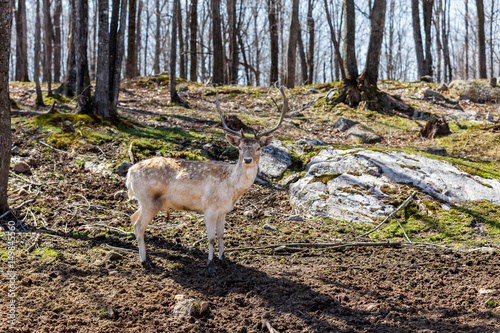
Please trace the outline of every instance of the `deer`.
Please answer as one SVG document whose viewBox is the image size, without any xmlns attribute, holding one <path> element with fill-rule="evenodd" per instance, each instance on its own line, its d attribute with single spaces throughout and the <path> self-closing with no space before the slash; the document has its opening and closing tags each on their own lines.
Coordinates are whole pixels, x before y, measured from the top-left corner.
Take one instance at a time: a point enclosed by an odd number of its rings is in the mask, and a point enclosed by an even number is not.
<svg viewBox="0 0 500 333">
<path fill-rule="evenodd" d="M 135 199 L 138 203 L 138 209 L 131 217 L 139 250 L 140 262 L 144 268 L 149 270 L 153 267 L 147 257 L 144 236 L 146 228 L 160 210 L 165 210 L 168 216 L 170 209 L 185 211 L 192 211 L 203 214 L 208 238 L 208 256 L 207 267 L 210 275 L 216 275 L 216 270 L 213 262 L 215 238 L 218 242 L 218 258 L 223 264 L 227 264 L 224 258 L 224 234 L 226 214 L 232 211 L 237 200 L 251 187 L 255 180 L 258 172 L 258 166 L 262 148 L 270 144 L 273 139 L 272 133 L 280 127 L 288 110 L 288 100 L 283 88 L 279 88 L 283 99 L 283 104 L 278 124 L 266 131 L 254 133 L 254 137 L 246 137 L 243 130 L 237 131 L 229 128 L 226 122 L 217 95 L 215 103 L 218 113 L 221 119 L 223 130 L 227 131 L 226 138 L 228 142 L 239 149 L 239 157 L 236 163 L 209 160 L 205 161 L 188 160 L 165 157 L 153 157 L 134 164 L 128 171 L 126 179 L 129 200 Z"/>
</svg>

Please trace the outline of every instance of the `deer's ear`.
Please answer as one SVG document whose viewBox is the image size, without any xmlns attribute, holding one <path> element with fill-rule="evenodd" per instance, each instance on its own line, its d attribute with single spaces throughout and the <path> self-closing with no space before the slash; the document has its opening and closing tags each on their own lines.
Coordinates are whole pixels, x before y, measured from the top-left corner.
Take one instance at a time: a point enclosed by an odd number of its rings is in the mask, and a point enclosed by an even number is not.
<svg viewBox="0 0 500 333">
<path fill-rule="evenodd" d="M 241 139 L 237 137 L 227 134 L 226 133 L 226 138 L 230 144 L 234 146 L 239 147 L 240 141 Z"/>
<path fill-rule="evenodd" d="M 274 139 L 274 137 L 272 136 L 268 136 L 266 137 L 260 138 L 259 143 L 261 147 L 264 147 L 270 144 Z"/>
</svg>

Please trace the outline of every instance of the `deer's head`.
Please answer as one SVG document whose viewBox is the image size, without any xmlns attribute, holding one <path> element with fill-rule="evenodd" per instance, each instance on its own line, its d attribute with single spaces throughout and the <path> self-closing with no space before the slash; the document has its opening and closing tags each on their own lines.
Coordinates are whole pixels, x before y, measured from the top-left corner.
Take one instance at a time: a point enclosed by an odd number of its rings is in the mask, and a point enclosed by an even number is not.
<svg viewBox="0 0 500 333">
<path fill-rule="evenodd" d="M 249 137 L 245 137 L 243 129 L 238 132 L 228 127 L 220 107 L 218 96 L 216 99 L 216 106 L 220 116 L 224 130 L 232 134 L 226 134 L 226 138 L 231 145 L 238 147 L 239 151 L 239 161 L 245 166 L 254 166 L 258 164 L 260 157 L 260 152 L 262 148 L 268 145 L 272 142 L 273 138 L 270 134 L 276 130 L 281 126 L 284 116 L 288 110 L 288 100 L 282 87 L 280 91 L 283 97 L 283 105 L 280 118 L 278 124 L 271 129 L 263 132 L 255 133 L 253 138 Z"/>
</svg>

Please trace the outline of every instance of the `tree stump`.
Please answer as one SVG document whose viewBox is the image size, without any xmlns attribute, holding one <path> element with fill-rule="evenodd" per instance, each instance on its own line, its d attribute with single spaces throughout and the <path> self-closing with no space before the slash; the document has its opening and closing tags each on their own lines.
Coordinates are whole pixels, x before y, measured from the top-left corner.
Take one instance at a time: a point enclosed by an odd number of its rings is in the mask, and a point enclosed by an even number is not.
<svg viewBox="0 0 500 333">
<path fill-rule="evenodd" d="M 432 139 L 438 137 L 446 136 L 451 134 L 448 124 L 444 118 L 438 118 L 435 116 L 431 116 L 428 120 L 424 128 L 420 131 L 420 135 L 425 138 Z"/>
</svg>

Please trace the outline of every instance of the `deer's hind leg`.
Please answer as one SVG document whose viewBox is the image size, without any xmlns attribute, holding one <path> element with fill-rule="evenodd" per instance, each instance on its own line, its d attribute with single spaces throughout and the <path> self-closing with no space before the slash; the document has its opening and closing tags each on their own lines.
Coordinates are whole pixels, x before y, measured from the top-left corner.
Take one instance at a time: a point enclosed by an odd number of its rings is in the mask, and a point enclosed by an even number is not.
<svg viewBox="0 0 500 333">
<path fill-rule="evenodd" d="M 134 233 L 136 237 L 138 243 L 140 260 L 142 265 L 146 268 L 151 268 L 151 264 L 147 260 L 145 244 L 144 237 L 145 230 L 148 225 L 161 208 L 161 205 L 157 201 L 153 200 L 146 203 L 141 203 L 139 208 L 137 212 L 132 215 L 131 219 L 133 223 L 134 229 Z"/>
</svg>

